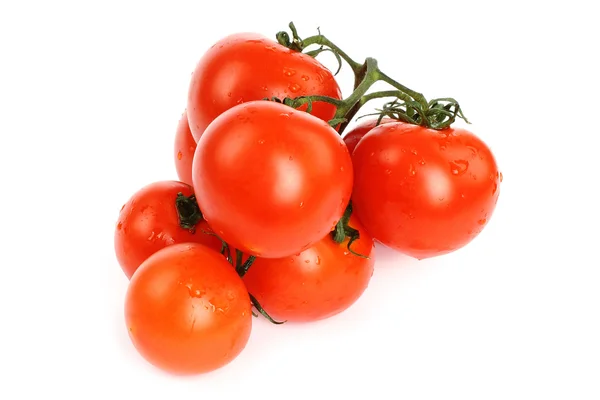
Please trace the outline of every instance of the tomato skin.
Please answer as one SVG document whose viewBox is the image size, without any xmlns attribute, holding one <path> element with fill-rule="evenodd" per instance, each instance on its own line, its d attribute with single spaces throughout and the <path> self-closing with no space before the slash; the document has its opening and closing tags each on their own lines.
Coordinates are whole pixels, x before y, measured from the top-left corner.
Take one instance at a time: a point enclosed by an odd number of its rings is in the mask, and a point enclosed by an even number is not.
<svg viewBox="0 0 600 400">
<path fill-rule="evenodd" d="M 367 288 L 372 276 L 375 261 L 374 242 L 355 217 L 351 216 L 349 225 L 360 231 L 360 238 L 352 243 L 351 248 L 354 252 L 369 257 L 368 259 L 352 254 L 347 248 L 348 240 L 340 244 L 335 243 L 329 235 L 302 253 L 279 259 L 257 258 L 243 278 L 249 292 L 253 294 L 266 312 L 275 319 L 292 322 L 309 322 L 331 317 L 344 311 L 354 304 Z"/>
<path fill-rule="evenodd" d="M 188 122 L 187 116 L 187 112 L 185 110 L 178 123 L 175 136 L 174 147 L 174 158 L 177 175 L 180 181 L 192 186 L 192 164 L 196 146 L 196 142 L 191 133 Z"/>
<path fill-rule="evenodd" d="M 397 121 L 386 117 L 381 120 L 378 124 L 378 118 L 369 119 L 362 121 L 351 129 L 346 132 L 343 139 L 348 149 L 350 154 L 352 154 L 356 146 L 361 139 L 373 128 L 378 125 Z"/>
<path fill-rule="evenodd" d="M 179 191 L 186 196 L 193 195 L 192 187 L 182 182 L 174 181 L 160 181 L 149 184 L 136 192 L 121 209 L 115 230 L 114 239 L 115 252 L 118 261 L 129 280 L 141 263 L 154 253 L 163 248 L 177 243 L 190 242 L 203 243 L 218 251 L 221 249 L 222 243 L 216 236 L 203 232 L 212 232 L 205 220 L 196 225 L 195 233 L 180 227 L 175 202 Z"/>
<path fill-rule="evenodd" d="M 302 53 L 288 49 L 274 41 L 258 34 L 250 33 L 238 33 L 226 37 L 215 44 L 202 56 L 192 75 L 188 95 L 188 116 L 192 133 L 197 142 L 211 121 L 228 109 L 243 102 L 275 97 L 282 99 L 286 97 L 295 97 L 307 95 L 321 95 L 341 99 L 341 90 L 331 71 L 314 58 Z M 333 118 L 336 110 L 335 106 L 324 102 L 314 102 L 312 112 L 314 116 L 327 121 Z M 305 110 L 307 106 L 303 106 L 300 110 Z"/>
<path fill-rule="evenodd" d="M 324 237 L 332 229 L 343 214 L 351 195 L 353 175 L 351 158 L 341 138 L 329 125 L 313 116 L 278 103 L 267 101 L 256 101 L 242 104 L 227 111 L 213 121 L 200 140 L 194 157 L 193 170 L 194 187 L 205 218 L 216 233 L 229 244 L 247 254 L 268 258 L 281 258 L 303 251 Z"/>
<path fill-rule="evenodd" d="M 353 153 L 355 180 L 353 195 L 354 210 L 366 229 L 378 241 L 415 258 L 424 259 L 452 252 L 466 245 L 480 233 L 492 216 L 499 194 L 500 177 L 495 158 L 486 144 L 469 131 L 459 128 L 450 128 L 438 131 L 404 123 L 390 123 L 372 129 L 358 144 Z"/>
<path fill-rule="evenodd" d="M 162 249 L 148 258 L 134 275 L 127 290 L 125 302 L 125 320 L 133 345 L 148 362 L 167 372 L 179 375 L 200 374 L 223 367 L 237 357 L 245 347 L 251 334 L 252 319 L 250 298 L 242 281 L 228 262 L 217 252 L 203 245 L 195 243 L 181 243 Z"/>
</svg>

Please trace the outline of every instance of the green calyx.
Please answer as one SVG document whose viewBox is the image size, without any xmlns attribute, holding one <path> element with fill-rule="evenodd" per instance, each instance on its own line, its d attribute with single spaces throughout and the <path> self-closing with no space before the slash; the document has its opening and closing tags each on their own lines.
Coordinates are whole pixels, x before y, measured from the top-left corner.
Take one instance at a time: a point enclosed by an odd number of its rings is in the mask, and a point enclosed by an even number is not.
<svg viewBox="0 0 600 400">
<path fill-rule="evenodd" d="M 358 63 L 321 33 L 304 39 L 300 38 L 292 21 L 289 25 L 293 37 L 284 31 L 277 33 L 276 38 L 280 44 L 290 49 L 315 57 L 325 51 L 333 52 L 339 62 L 338 71 L 341 66 L 341 60 L 345 61 L 353 71 L 355 77 L 354 92 L 345 99 L 340 100 L 324 96 L 305 96 L 280 100 L 284 104 L 296 108 L 308 103 L 306 112 L 311 112 L 313 101 L 327 102 L 336 106 L 337 110 L 335 116 L 329 123 L 333 127 L 340 125 L 338 132 L 341 134 L 360 109 L 369 101 L 380 98 L 393 98 L 380 109 L 376 113 L 372 114 L 438 130 L 449 128 L 459 117 L 468 123 L 458 102 L 452 98 L 439 98 L 428 101 L 421 93 L 412 90 L 391 78 L 380 70 L 374 58 L 366 58 L 365 63 Z M 368 93 L 369 89 L 378 81 L 384 82 L 393 88 L 389 90 Z M 311 45 L 319 45 L 316 50 L 305 51 Z"/>
</svg>

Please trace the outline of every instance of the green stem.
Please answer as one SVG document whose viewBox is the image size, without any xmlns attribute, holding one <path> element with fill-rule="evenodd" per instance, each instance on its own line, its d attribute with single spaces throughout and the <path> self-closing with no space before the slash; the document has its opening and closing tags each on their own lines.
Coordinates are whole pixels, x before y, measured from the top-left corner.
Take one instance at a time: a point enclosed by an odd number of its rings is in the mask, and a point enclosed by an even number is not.
<svg viewBox="0 0 600 400">
<path fill-rule="evenodd" d="M 407 94 L 422 105 L 425 109 L 428 107 L 428 103 L 425 97 L 420 93 L 410 89 L 394 80 L 379 70 L 379 77 L 381 81 L 383 81 L 396 88 L 400 91 Z"/>
<path fill-rule="evenodd" d="M 302 41 L 304 48 L 314 44 L 325 46 L 330 48 L 339 55 L 348 64 L 356 75 L 362 67 L 362 64 L 355 61 L 345 52 L 332 42 L 323 35 L 315 35 L 305 39 Z"/>
<path fill-rule="evenodd" d="M 196 201 L 195 195 L 186 196 L 179 192 L 175 200 L 175 205 L 177 212 L 179 224 L 181 228 L 195 232 L 195 226 L 204 218 Z"/>
</svg>

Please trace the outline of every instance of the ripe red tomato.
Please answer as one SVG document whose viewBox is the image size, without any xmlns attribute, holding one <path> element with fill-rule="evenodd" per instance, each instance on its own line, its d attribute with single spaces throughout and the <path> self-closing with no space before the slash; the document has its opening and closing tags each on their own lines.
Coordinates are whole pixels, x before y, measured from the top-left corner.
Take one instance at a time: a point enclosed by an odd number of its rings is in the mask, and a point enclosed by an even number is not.
<svg viewBox="0 0 600 400">
<path fill-rule="evenodd" d="M 174 156 L 176 171 L 180 181 L 192 186 L 192 167 L 193 157 L 196 147 L 196 142 L 191 133 L 188 122 L 186 110 L 184 112 L 179 121 L 176 131 L 174 147 Z"/>
<path fill-rule="evenodd" d="M 197 142 L 211 121 L 226 110 L 243 102 L 274 97 L 282 98 L 309 95 L 321 95 L 341 99 L 341 91 L 332 73 L 318 61 L 312 57 L 302 53 L 288 49 L 274 41 L 260 35 L 251 33 L 238 33 L 226 37 L 212 46 L 199 61 L 193 73 L 188 94 L 188 116 L 192 133 Z M 324 102 L 313 102 L 312 114 L 321 119 L 328 121 L 333 118 L 336 110 L 335 106 Z"/>
<path fill-rule="evenodd" d="M 350 154 L 352 154 L 356 146 L 361 139 L 373 128 L 378 125 L 383 124 L 390 122 L 396 122 L 398 121 L 386 117 L 381 120 L 378 124 L 378 118 L 367 119 L 361 122 L 348 131 L 346 133 L 343 139 L 348 149 Z"/>
<path fill-rule="evenodd" d="M 197 146 L 193 164 L 193 178 L 195 191 L 206 220 L 218 235 L 229 244 L 247 254 L 268 258 L 280 258 L 301 252 L 323 238 L 334 226 L 343 214 L 351 194 L 353 177 L 351 159 L 346 147 L 336 131 L 323 121 L 305 112 L 295 110 L 283 104 L 267 101 L 253 101 L 236 106 L 222 114 L 210 124 Z"/>
<path fill-rule="evenodd" d="M 451 252 L 464 246 L 479 234 L 491 217 L 499 195 L 500 177 L 495 158 L 486 144 L 473 134 L 461 128 L 450 128 L 439 131 L 404 123 L 389 123 L 372 129 L 358 144 L 353 153 L 355 180 L 353 192 L 353 203 L 355 212 L 367 230 L 375 239 L 412 257 L 423 259 Z"/>
<path fill-rule="evenodd" d="M 327 318 L 342 312 L 354 304 L 366 289 L 372 276 L 375 259 L 374 242 L 356 218 L 351 216 L 349 225 L 359 231 L 360 237 L 351 244 L 351 251 L 370 258 L 364 258 L 351 253 L 348 249 L 348 239 L 339 245 L 328 235 L 313 246 L 299 254 L 279 259 L 271 259 L 257 258 L 243 278 L 249 292 L 256 298 L 263 308 L 272 318 L 285 321 L 306 322 Z"/>
<path fill-rule="evenodd" d="M 141 263 L 154 253 L 163 248 L 178 243 L 189 242 L 202 243 L 218 251 L 221 249 L 222 243 L 212 232 L 206 221 L 202 221 L 196 225 L 194 232 L 189 229 L 185 229 L 180 226 L 176 204 L 177 194 L 181 193 L 185 196 L 190 196 L 194 193 L 192 187 L 184 183 L 175 181 L 160 181 L 148 185 L 136 192 L 121 209 L 115 230 L 114 243 L 117 259 L 127 277 L 130 279 Z"/>
<path fill-rule="evenodd" d="M 196 374 L 208 372 L 224 366 L 238 356 L 247 344 L 251 331 L 252 323 L 251 302 L 243 282 L 229 263 L 217 252 L 201 244 L 183 243 L 167 247 L 150 256 L 142 265 L 130 281 L 125 300 L 125 318 L 131 340 L 138 351 L 147 361 L 159 368 L 174 374 Z"/>
</svg>

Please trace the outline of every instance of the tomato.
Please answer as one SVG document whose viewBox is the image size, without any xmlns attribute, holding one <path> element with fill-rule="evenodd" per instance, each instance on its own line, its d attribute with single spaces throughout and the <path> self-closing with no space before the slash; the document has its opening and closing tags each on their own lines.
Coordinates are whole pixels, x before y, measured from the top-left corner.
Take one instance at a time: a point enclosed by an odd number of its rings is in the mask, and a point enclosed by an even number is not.
<svg viewBox="0 0 600 400">
<path fill-rule="evenodd" d="M 486 144 L 472 133 L 462 128 L 448 128 L 440 131 L 403 123 L 389 123 L 372 129 L 358 144 L 353 153 L 355 180 L 353 192 L 353 204 L 356 214 L 367 230 L 376 240 L 415 258 L 422 259 L 449 253 L 466 245 L 480 233 L 492 216 L 499 194 L 500 176 L 494 156 Z"/>
<path fill-rule="evenodd" d="M 397 121 L 390 118 L 383 118 L 378 124 L 378 118 L 374 118 L 370 119 L 367 119 L 361 122 L 348 131 L 346 133 L 343 139 L 348 149 L 350 154 L 352 154 L 356 146 L 361 139 L 373 128 L 378 125 Z"/>
<path fill-rule="evenodd" d="M 217 252 L 203 245 L 195 243 L 180 243 L 160 250 L 144 261 L 130 282 L 125 298 L 125 319 L 133 345 L 148 362 L 165 371 L 175 374 L 197 374 L 212 371 L 229 363 L 241 353 L 249 340 L 252 324 L 251 302 L 247 291 L 241 279 L 229 263 Z"/>
<path fill-rule="evenodd" d="M 342 140 L 333 128 L 314 116 L 279 103 L 267 101 L 253 101 L 236 106 L 222 114 L 212 122 L 198 143 L 193 164 L 193 179 L 195 191 L 206 220 L 218 235 L 229 244 L 245 253 L 267 258 L 280 258 L 301 252 L 323 238 L 334 226 L 342 215 L 351 195 L 353 175 L 351 158 Z"/>
<path fill-rule="evenodd" d="M 200 221 L 193 230 L 180 227 L 176 203 L 178 192 L 188 197 L 194 193 L 192 187 L 182 182 L 174 181 L 159 181 L 148 185 L 136 192 L 121 209 L 114 234 L 114 243 L 117 260 L 128 278 L 132 276 L 141 263 L 151 255 L 164 247 L 178 243 L 189 242 L 203 243 L 216 250 L 221 250 L 222 242 L 212 232 L 206 221 Z"/>
<path fill-rule="evenodd" d="M 281 98 L 311 95 L 320 95 L 341 99 L 341 90 L 331 71 L 314 58 L 305 54 L 291 50 L 261 35 L 250 33 L 238 33 L 226 37 L 214 45 L 205 53 L 196 66 L 191 79 L 188 96 L 188 116 L 192 133 L 197 142 L 211 121 L 226 110 L 243 102 L 275 97 Z M 335 106 L 324 102 L 313 102 L 312 114 L 321 119 L 328 121 L 333 118 L 336 110 Z M 300 110 L 304 110 L 307 106 L 303 106 Z"/>
<path fill-rule="evenodd" d="M 353 254 L 348 248 L 348 239 L 339 245 L 328 235 L 313 246 L 299 254 L 279 259 L 271 259 L 257 258 L 243 278 L 248 290 L 258 301 L 266 312 L 275 319 L 298 322 L 310 322 L 330 317 L 344 311 L 354 304 L 366 289 L 372 276 L 374 264 L 374 242 L 356 218 L 352 215 L 349 225 L 359 231 L 360 238 L 352 242 L 350 249 L 361 256 Z"/>
<path fill-rule="evenodd" d="M 193 157 L 196 147 L 196 142 L 191 133 L 188 122 L 186 110 L 184 112 L 179 121 L 176 131 L 174 147 L 174 157 L 176 170 L 179 180 L 187 184 L 192 185 L 192 173 L 191 173 Z"/>
</svg>

